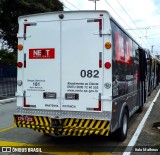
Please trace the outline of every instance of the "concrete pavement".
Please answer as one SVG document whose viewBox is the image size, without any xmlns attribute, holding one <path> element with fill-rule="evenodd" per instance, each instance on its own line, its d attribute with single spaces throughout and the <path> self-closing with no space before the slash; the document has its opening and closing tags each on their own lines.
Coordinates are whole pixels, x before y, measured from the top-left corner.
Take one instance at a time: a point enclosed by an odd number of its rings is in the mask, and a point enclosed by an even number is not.
<svg viewBox="0 0 160 155">
<path fill-rule="evenodd" d="M 3 104 L 10 103 L 11 102 L 15 102 L 16 100 L 16 98 L 14 97 L 12 98 L 11 98 L 0 100 L 0 105 Z"/>
<path fill-rule="evenodd" d="M 160 96 L 159 96 L 154 104 L 149 116 L 148 115 L 148 119 L 146 121 L 138 139 L 134 148 L 137 148 L 136 151 L 137 152 L 132 152 L 131 155 L 152 155 L 156 155 L 160 154 L 160 153 L 155 150 L 158 149 L 159 149 L 160 152 L 160 135 L 160 130 L 153 127 L 153 124 L 156 122 L 160 122 Z M 147 148 L 151 150 L 150 152 L 143 152 L 143 148 Z M 152 148 L 154 148 L 154 147 L 156 148 L 153 150 Z M 135 151 L 135 149 L 133 150 Z"/>
</svg>

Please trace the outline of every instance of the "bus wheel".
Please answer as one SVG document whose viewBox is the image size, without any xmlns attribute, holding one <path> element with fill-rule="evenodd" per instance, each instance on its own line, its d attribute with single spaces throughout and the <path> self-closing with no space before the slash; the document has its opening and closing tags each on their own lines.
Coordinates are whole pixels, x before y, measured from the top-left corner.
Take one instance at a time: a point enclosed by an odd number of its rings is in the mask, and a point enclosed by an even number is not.
<svg viewBox="0 0 160 155">
<path fill-rule="evenodd" d="M 137 109 L 137 113 L 141 113 L 143 110 L 143 106 L 140 106 L 138 110 Z"/>
<path fill-rule="evenodd" d="M 144 107 L 142 103 L 141 107 L 140 105 L 137 111 L 137 113 L 141 113 L 143 111 L 143 107 Z"/>
<path fill-rule="evenodd" d="M 125 109 L 122 116 L 120 123 L 120 127 L 116 132 L 116 136 L 119 141 L 124 141 L 126 139 L 128 130 L 128 114 L 126 109 Z"/>
</svg>

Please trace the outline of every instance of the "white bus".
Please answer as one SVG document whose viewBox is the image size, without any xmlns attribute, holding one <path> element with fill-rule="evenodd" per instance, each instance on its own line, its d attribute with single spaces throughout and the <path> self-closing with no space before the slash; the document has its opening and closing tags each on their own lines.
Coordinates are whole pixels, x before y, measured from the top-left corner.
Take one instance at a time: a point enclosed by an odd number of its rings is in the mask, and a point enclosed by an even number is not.
<svg viewBox="0 0 160 155">
<path fill-rule="evenodd" d="M 70 12 L 55 12 L 30 15 L 19 17 L 18 46 L 18 60 L 17 64 L 18 68 L 17 89 L 16 95 L 17 97 L 17 110 L 14 115 L 16 126 L 30 128 L 43 133 L 58 135 L 83 136 L 95 134 L 98 135 L 108 136 L 109 133 L 116 132 L 118 140 L 123 140 L 126 138 L 128 129 L 128 120 L 137 110 L 142 111 L 144 100 L 144 94 L 145 72 L 142 68 L 145 62 L 145 52 L 131 36 L 111 17 L 107 11 L 74 11 Z"/>
</svg>

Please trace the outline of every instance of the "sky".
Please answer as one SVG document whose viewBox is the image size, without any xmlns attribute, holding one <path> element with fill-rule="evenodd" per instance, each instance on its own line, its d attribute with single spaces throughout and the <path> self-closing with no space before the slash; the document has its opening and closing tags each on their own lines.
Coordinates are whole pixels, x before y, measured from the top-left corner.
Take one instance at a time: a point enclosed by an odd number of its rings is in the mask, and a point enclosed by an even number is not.
<svg viewBox="0 0 160 155">
<path fill-rule="evenodd" d="M 155 55 L 160 55 L 160 0 L 100 0 L 96 2 L 96 9 L 99 10 L 104 10 L 108 11 L 115 20 L 139 43 L 142 47 L 147 48 L 151 51 L 153 50 L 152 54 Z M 78 10 L 93 10 L 95 9 L 95 5 L 94 1 L 84 0 L 60 0 L 65 5 L 64 9 L 65 11 Z"/>
</svg>

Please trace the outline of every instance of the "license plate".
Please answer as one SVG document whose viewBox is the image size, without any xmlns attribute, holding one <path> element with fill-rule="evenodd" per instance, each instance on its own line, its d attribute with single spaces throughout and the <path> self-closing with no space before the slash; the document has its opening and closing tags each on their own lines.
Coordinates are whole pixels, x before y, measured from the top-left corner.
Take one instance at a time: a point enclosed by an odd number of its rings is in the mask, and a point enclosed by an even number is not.
<svg viewBox="0 0 160 155">
<path fill-rule="evenodd" d="M 17 121 L 23 121 L 30 122 L 34 122 L 34 116 L 15 116 L 17 117 Z"/>
</svg>

